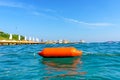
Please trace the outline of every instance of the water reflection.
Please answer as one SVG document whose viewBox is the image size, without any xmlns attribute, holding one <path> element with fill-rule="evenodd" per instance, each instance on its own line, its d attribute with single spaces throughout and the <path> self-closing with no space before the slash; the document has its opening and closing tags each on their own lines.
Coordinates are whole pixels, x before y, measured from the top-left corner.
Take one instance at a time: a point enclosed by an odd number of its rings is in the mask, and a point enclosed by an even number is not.
<svg viewBox="0 0 120 80">
<path fill-rule="evenodd" d="M 48 66 L 49 66 L 57 68 L 76 68 L 77 66 L 77 64 L 81 64 L 83 62 L 81 62 L 79 57 L 74 57 L 76 58 L 44 58 L 42 59 L 42 63 Z"/>
<path fill-rule="evenodd" d="M 81 62 L 80 57 L 73 57 L 71 58 L 42 58 L 42 59 L 41 63 L 45 65 L 46 66 L 45 70 L 47 71 L 47 74 L 51 75 L 49 74 L 53 74 L 50 76 L 46 76 L 44 77 L 49 79 L 50 78 L 63 77 L 70 76 L 83 75 L 87 73 L 85 72 L 81 72 L 80 69 L 81 71 L 82 60 Z M 57 73 L 59 72 L 60 74 Z M 57 74 L 55 74 L 56 72 Z"/>
</svg>

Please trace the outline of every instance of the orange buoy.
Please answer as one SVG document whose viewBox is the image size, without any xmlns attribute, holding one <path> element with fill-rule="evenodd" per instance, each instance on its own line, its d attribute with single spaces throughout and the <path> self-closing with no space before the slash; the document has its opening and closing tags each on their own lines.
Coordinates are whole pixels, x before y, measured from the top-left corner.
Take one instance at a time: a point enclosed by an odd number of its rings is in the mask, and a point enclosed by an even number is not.
<svg viewBox="0 0 120 80">
<path fill-rule="evenodd" d="M 46 57 L 70 57 L 81 56 L 82 55 L 82 51 L 80 51 L 73 47 L 59 47 L 55 48 L 44 48 L 41 52 L 37 53 L 41 56 Z"/>
</svg>

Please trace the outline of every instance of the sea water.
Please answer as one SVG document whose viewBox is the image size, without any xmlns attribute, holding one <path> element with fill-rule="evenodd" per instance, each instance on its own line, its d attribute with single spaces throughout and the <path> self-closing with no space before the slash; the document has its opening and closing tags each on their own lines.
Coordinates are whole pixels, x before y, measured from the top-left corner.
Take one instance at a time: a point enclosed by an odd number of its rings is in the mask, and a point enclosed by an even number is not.
<svg viewBox="0 0 120 80">
<path fill-rule="evenodd" d="M 120 43 L 85 43 L 83 44 L 47 44 L 29 45 L 14 45 L 4 46 L 0 46 L 0 80 L 120 80 Z M 61 58 L 44 58 L 38 55 L 38 52 L 47 47 L 74 47 L 78 49 L 83 51 L 83 55 L 80 57 Z"/>
</svg>

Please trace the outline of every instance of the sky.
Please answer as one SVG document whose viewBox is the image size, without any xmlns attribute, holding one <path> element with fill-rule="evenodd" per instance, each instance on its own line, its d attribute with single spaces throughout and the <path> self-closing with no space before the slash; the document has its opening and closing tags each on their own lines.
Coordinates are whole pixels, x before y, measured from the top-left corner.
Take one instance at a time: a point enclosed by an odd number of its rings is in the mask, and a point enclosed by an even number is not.
<svg viewBox="0 0 120 80">
<path fill-rule="evenodd" d="M 120 0 L 0 0 L 0 30 L 11 34 L 18 34 L 23 35 L 29 37 L 38 37 L 39 39 L 48 40 L 59 40 L 63 39 L 73 41 L 85 40 L 87 42 L 93 42 L 112 41 L 120 41 Z"/>
</svg>

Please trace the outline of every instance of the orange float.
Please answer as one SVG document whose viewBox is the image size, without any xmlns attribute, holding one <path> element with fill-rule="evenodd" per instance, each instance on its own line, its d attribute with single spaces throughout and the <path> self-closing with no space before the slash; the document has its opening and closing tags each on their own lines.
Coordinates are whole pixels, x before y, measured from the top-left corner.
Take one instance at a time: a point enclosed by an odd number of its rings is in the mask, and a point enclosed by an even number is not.
<svg viewBox="0 0 120 80">
<path fill-rule="evenodd" d="M 45 48 L 40 52 L 38 54 L 43 57 L 70 57 L 81 56 L 82 55 L 82 51 L 80 51 L 73 47 L 58 47 L 56 48 Z"/>
</svg>

